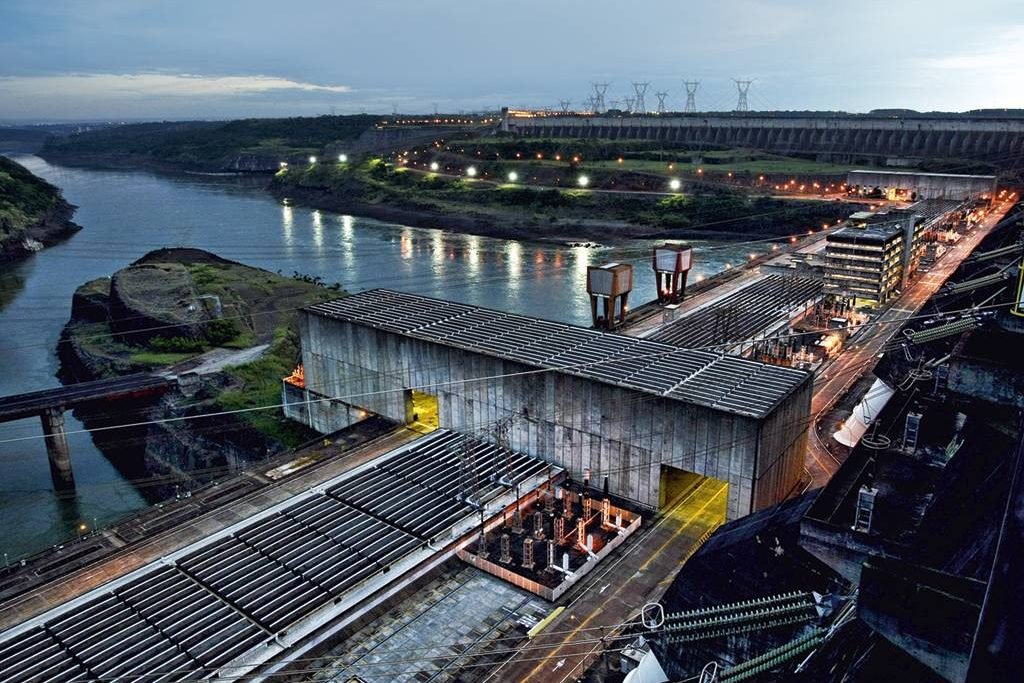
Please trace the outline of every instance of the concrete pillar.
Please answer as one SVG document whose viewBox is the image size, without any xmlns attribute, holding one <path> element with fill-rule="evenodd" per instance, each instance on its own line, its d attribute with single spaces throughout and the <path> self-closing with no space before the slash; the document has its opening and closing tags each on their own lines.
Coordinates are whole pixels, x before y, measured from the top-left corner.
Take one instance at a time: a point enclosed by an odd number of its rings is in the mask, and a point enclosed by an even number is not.
<svg viewBox="0 0 1024 683">
<path fill-rule="evenodd" d="M 41 415 L 41 419 L 53 484 L 56 491 L 61 492 L 69 492 L 74 490 L 75 486 L 70 457 L 70 451 L 64 429 L 64 412 L 60 409 L 49 409 Z"/>
</svg>

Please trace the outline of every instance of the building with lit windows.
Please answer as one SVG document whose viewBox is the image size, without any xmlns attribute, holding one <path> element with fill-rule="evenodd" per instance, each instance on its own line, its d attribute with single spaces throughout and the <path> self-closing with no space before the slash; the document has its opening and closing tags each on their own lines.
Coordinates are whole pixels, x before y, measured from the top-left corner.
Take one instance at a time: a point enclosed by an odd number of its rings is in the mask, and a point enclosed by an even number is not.
<svg viewBox="0 0 1024 683">
<path fill-rule="evenodd" d="M 836 231 L 827 237 L 825 255 L 824 293 L 854 299 L 856 304 L 867 303 L 884 303 L 894 296 L 902 286 L 904 275 L 904 229 L 899 223 L 858 228 L 848 227 Z"/>
</svg>

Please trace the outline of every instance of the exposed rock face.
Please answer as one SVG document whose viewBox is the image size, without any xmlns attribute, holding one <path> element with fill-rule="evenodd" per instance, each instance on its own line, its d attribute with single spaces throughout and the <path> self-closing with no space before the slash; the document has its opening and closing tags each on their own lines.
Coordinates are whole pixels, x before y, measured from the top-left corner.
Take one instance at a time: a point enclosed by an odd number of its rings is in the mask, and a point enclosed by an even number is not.
<svg viewBox="0 0 1024 683">
<path fill-rule="evenodd" d="M 15 234 L 0 238 L 0 263 L 26 257 L 44 248 L 59 243 L 83 228 L 71 220 L 76 208 L 60 199 L 56 206 L 45 214 L 37 223 Z"/>
<path fill-rule="evenodd" d="M 181 337 L 197 339 L 203 336 L 203 324 L 211 319 L 198 298 L 188 269 L 180 263 L 137 263 L 116 273 L 111 280 L 109 303 L 112 327 L 120 341 L 141 344 L 155 337 Z"/>
</svg>

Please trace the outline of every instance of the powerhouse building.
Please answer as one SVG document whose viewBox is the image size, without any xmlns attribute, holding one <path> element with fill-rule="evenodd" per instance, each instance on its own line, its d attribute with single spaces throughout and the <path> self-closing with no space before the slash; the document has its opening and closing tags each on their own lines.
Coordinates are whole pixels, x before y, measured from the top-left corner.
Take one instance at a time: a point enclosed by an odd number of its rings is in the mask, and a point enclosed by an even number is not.
<svg viewBox="0 0 1024 683">
<path fill-rule="evenodd" d="M 285 387 L 285 401 L 300 402 L 306 409 L 286 411 L 320 431 L 329 431 L 364 409 L 398 421 L 433 424 L 486 439 L 565 468 L 571 477 L 607 486 L 611 493 L 655 509 L 675 495 L 670 486 L 680 470 L 728 482 L 727 518 L 734 519 L 781 501 L 797 487 L 805 455 L 812 375 L 803 371 L 466 305 L 387 290 L 373 290 L 306 308 L 300 314 L 304 388 Z"/>
</svg>

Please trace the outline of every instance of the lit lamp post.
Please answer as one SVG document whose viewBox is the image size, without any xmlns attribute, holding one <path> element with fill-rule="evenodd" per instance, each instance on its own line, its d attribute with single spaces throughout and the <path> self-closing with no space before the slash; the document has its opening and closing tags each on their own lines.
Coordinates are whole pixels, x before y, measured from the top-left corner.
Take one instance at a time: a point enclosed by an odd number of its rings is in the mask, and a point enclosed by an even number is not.
<svg viewBox="0 0 1024 683">
<path fill-rule="evenodd" d="M 338 159 L 340 163 L 344 163 L 348 162 L 348 155 L 343 153 L 339 155 Z"/>
<path fill-rule="evenodd" d="M 518 180 L 518 174 L 514 171 L 512 171 L 508 173 L 507 178 L 509 182 L 514 183 Z"/>
<path fill-rule="evenodd" d="M 466 170 L 465 172 L 468 177 L 473 178 L 477 175 L 477 170 L 475 166 L 469 166 Z"/>
<path fill-rule="evenodd" d="M 311 165 L 316 164 L 317 162 L 317 157 L 315 156 L 310 156 L 308 160 Z"/>
<path fill-rule="evenodd" d="M 672 178 L 669 182 L 669 187 L 672 192 L 678 192 L 681 188 L 681 181 L 676 178 Z"/>
<path fill-rule="evenodd" d="M 589 184 L 589 178 L 585 175 L 581 175 L 578 179 L 578 185 L 582 188 L 586 188 Z"/>
</svg>

